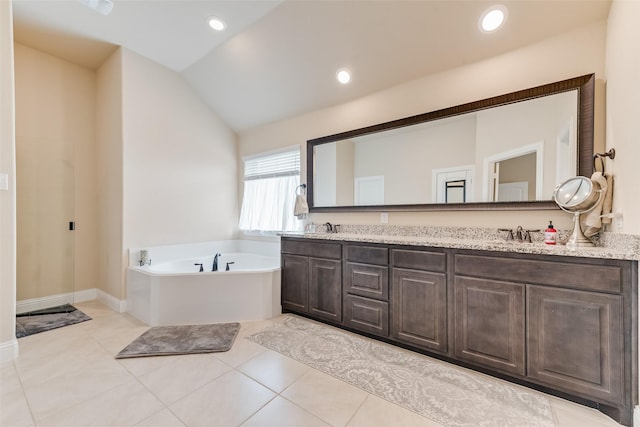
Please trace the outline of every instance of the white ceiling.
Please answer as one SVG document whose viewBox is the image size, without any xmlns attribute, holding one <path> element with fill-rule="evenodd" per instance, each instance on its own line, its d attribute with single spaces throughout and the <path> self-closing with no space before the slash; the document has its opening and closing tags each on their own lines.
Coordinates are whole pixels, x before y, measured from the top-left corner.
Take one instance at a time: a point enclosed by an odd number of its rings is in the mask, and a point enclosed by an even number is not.
<svg viewBox="0 0 640 427">
<path fill-rule="evenodd" d="M 496 0 L 359 0 L 229 0 L 114 0 L 113 12 L 107 16 L 100 15 L 75 0 L 13 0 L 15 41 L 95 70 L 119 46 L 123 46 L 180 73 L 201 97 L 234 129 L 239 132 L 267 123 L 341 103 L 430 74 L 480 60 L 607 18 L 611 0 L 503 0 L 509 12 L 505 27 L 493 34 L 482 34 L 477 27 L 478 17 Z M 214 14 L 226 20 L 229 28 L 220 34 L 207 27 L 207 18 Z M 335 71 L 342 66 L 352 70 L 353 82 L 345 87 L 335 81 Z"/>
</svg>

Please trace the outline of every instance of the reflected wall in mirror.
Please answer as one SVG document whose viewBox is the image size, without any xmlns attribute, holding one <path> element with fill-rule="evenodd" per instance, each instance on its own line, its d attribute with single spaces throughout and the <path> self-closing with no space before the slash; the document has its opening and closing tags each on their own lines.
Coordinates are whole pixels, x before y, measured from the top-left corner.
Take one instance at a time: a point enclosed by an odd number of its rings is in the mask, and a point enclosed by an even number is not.
<svg viewBox="0 0 640 427">
<path fill-rule="evenodd" d="M 587 75 L 463 105 L 312 140 L 307 141 L 307 182 L 311 211 L 356 210 L 417 210 L 558 208 L 552 200 L 553 189 L 560 183 L 575 175 L 590 175 L 593 150 L 593 115 L 594 75 Z"/>
</svg>

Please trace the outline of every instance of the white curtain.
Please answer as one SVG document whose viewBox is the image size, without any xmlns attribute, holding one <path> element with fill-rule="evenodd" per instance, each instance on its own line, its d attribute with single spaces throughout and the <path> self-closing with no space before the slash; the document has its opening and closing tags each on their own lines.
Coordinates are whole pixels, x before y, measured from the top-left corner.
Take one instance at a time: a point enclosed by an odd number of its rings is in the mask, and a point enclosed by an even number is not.
<svg viewBox="0 0 640 427">
<path fill-rule="evenodd" d="M 244 193 L 239 224 L 240 230 L 255 231 L 299 231 L 302 227 L 302 222 L 293 215 L 296 192 L 300 180 L 298 175 L 248 180 L 244 181 Z"/>
</svg>

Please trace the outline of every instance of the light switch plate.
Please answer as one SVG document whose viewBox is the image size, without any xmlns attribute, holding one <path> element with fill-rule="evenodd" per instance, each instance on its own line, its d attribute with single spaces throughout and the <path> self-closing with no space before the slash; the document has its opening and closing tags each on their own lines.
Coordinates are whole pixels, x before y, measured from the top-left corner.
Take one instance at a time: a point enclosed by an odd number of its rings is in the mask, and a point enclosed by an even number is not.
<svg viewBox="0 0 640 427">
<path fill-rule="evenodd" d="M 0 174 L 0 190 L 8 191 L 9 189 L 9 179 L 8 174 Z"/>
</svg>

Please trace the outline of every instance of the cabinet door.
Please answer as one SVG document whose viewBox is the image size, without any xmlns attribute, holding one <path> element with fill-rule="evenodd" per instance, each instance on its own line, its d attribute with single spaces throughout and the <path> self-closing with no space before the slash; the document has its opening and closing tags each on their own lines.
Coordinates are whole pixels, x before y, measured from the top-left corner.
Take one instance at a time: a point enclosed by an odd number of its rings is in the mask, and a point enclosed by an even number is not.
<svg viewBox="0 0 640 427">
<path fill-rule="evenodd" d="M 556 389 L 580 394 L 586 397 L 617 403 L 621 401 L 623 394 L 623 366 L 624 350 L 623 343 L 622 300 L 620 296 L 582 291 L 549 288 L 537 286 L 529 286 L 527 290 L 529 364 L 528 376 L 543 382 Z"/>
<path fill-rule="evenodd" d="M 521 284 L 469 277 L 455 276 L 454 291 L 455 342 L 454 351 L 456 358 L 503 371 L 520 375 L 525 375 L 525 286 Z"/>
<path fill-rule="evenodd" d="M 282 254 L 282 277 L 281 281 L 282 285 L 281 293 L 281 297 L 283 309 L 306 313 L 308 310 L 308 294 L 309 272 L 309 262 L 308 257 L 302 256 Z"/>
<path fill-rule="evenodd" d="M 342 321 L 342 274 L 341 261 L 315 258 L 309 258 L 309 313 L 315 316 L 338 322 Z"/>
<path fill-rule="evenodd" d="M 447 345 L 446 274 L 394 268 L 392 275 L 392 337 L 400 341 L 414 345 L 418 347 L 445 352 L 447 351 Z"/>
</svg>

